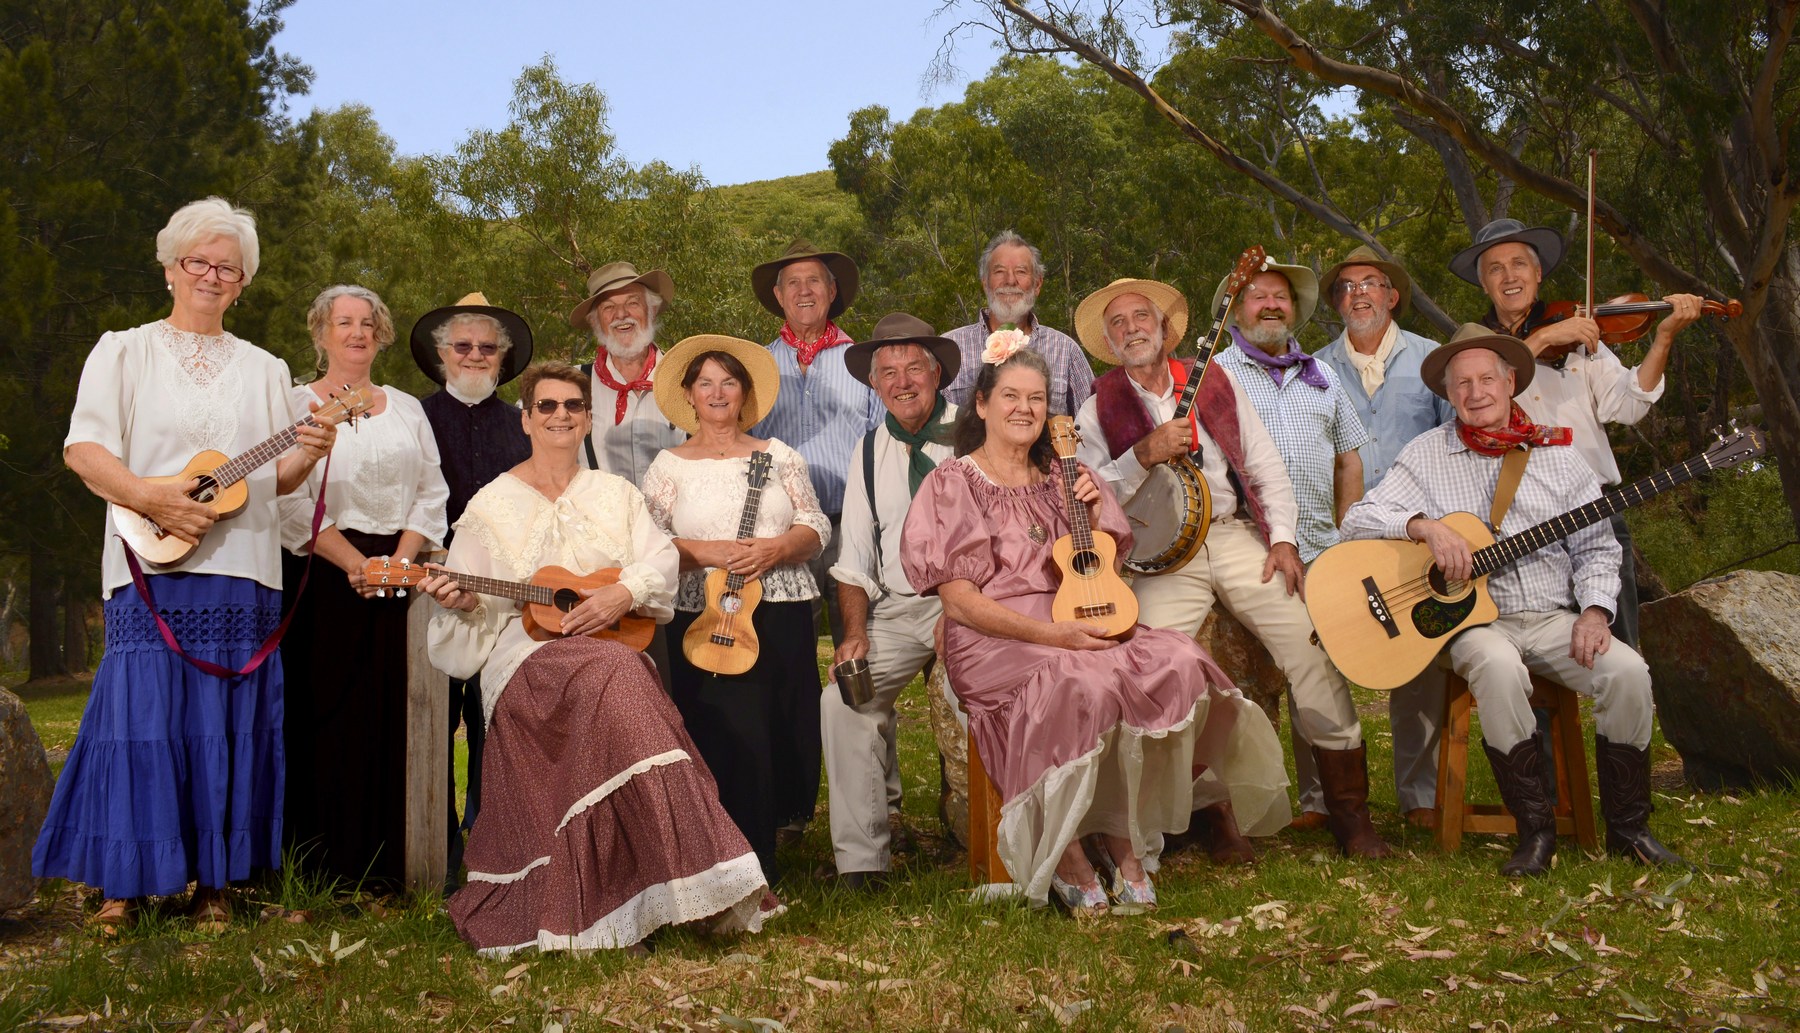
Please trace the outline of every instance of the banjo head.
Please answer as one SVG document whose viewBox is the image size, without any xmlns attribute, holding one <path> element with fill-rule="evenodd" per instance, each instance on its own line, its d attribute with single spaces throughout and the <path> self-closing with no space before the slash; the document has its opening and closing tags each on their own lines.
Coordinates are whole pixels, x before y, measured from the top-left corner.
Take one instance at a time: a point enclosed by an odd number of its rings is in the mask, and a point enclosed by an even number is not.
<svg viewBox="0 0 1800 1033">
<path fill-rule="evenodd" d="M 1133 548 L 1125 563 L 1126 568 L 1138 575 L 1154 575 L 1178 569 L 1194 556 L 1203 542 L 1210 519 L 1210 493 L 1198 466 L 1182 458 L 1150 468 L 1139 490 L 1122 505 L 1133 531 Z"/>
</svg>

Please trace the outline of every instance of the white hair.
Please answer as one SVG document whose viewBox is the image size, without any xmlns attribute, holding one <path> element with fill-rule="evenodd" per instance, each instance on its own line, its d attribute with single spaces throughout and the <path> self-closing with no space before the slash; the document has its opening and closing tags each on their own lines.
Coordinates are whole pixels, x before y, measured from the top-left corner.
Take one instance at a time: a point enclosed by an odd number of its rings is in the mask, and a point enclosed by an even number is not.
<svg viewBox="0 0 1800 1033">
<path fill-rule="evenodd" d="M 177 210 L 156 237 L 156 259 L 164 268 L 173 267 L 195 245 L 216 236 L 230 237 L 237 241 L 247 284 L 255 275 L 259 266 L 259 248 L 254 216 L 248 210 L 234 206 L 222 198 L 213 196 L 188 204 Z"/>
<path fill-rule="evenodd" d="M 987 282 L 993 254 L 1000 246 L 1017 246 L 1025 248 L 1031 255 L 1033 280 L 1041 280 L 1045 276 L 1045 270 L 1039 249 L 1010 228 L 1001 231 L 989 241 L 979 260 L 978 267 L 979 278 L 983 283 Z"/>
</svg>

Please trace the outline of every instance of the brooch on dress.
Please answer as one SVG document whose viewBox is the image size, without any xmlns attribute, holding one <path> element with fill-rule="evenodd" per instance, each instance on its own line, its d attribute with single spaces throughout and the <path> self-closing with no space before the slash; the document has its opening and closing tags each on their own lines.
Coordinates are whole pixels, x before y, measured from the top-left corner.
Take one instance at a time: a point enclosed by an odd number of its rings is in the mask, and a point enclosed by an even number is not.
<svg viewBox="0 0 1800 1033">
<path fill-rule="evenodd" d="M 1047 529 L 1042 525 L 1034 521 L 1028 528 L 1028 535 L 1036 544 L 1043 545 L 1047 540 Z"/>
</svg>

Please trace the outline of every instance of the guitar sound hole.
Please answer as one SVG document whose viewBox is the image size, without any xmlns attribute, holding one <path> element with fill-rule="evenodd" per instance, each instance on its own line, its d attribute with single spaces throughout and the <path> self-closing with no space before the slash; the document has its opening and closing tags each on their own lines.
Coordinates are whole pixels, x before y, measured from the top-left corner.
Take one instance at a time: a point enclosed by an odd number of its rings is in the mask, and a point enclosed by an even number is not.
<svg viewBox="0 0 1800 1033">
<path fill-rule="evenodd" d="M 1092 577 L 1098 572 L 1100 565 L 1099 555 L 1093 551 L 1084 550 L 1074 553 L 1071 557 L 1071 568 L 1079 575 L 1083 577 Z"/>
<path fill-rule="evenodd" d="M 565 613 L 569 612 L 582 601 L 580 594 L 576 590 L 566 588 L 557 590 L 554 594 L 552 599 L 553 603 L 558 610 Z"/>
<path fill-rule="evenodd" d="M 1446 577 L 1442 569 L 1434 564 L 1430 567 L 1427 577 L 1433 593 L 1441 597 L 1452 594 Z"/>
<path fill-rule="evenodd" d="M 218 493 L 218 484 L 211 475 L 204 474 L 199 476 L 197 486 L 190 493 L 190 497 L 200 502 L 209 504 L 216 500 Z"/>
</svg>

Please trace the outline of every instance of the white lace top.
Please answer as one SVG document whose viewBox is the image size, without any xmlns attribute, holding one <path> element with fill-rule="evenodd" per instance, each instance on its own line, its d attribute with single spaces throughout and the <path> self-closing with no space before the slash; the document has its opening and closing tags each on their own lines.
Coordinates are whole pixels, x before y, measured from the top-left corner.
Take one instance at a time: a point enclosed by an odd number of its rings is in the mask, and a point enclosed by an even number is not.
<svg viewBox="0 0 1800 1033">
<path fill-rule="evenodd" d="M 618 475 L 583 469 L 559 498 L 551 501 L 511 473 L 502 474 L 475 495 L 456 525 L 456 534 L 445 565 L 450 571 L 509 581 L 526 581 L 541 567 L 555 564 L 578 574 L 615 566 L 621 569 L 619 582 L 632 592 L 636 612 L 665 624 L 673 615 L 670 604 L 680 559 L 675 547 L 651 517 L 638 490 Z M 530 639 L 519 620 L 519 603 L 502 598 L 485 596 L 474 611 L 440 610 L 432 617 L 427 638 L 432 665 L 452 677 L 467 679 L 480 672 L 485 713 L 490 720 L 500 694 L 519 666 L 543 643 Z"/>
<path fill-rule="evenodd" d="M 285 362 L 229 333 L 213 336 L 186 333 L 160 321 L 128 330 L 104 334 L 85 361 L 65 446 L 90 442 L 105 448 L 139 476 L 172 476 L 180 473 L 199 451 L 212 449 L 231 459 L 300 419 L 306 409 L 295 408 L 287 390 L 291 379 Z M 249 499 L 244 511 L 215 525 L 188 560 L 166 570 L 247 577 L 271 588 L 281 589 L 275 462 L 270 460 L 246 477 Z M 109 511 L 102 556 L 102 586 L 105 597 L 131 580 Z"/>
<path fill-rule="evenodd" d="M 442 475 L 436 438 L 418 400 L 391 385 L 381 387 L 387 401 L 382 412 L 341 426 L 332 450 L 329 483 L 325 485 L 327 523 L 372 534 L 389 534 L 410 530 L 421 534 L 432 547 L 442 546 L 447 530 L 448 487 Z M 304 489 L 282 504 L 284 545 L 296 553 L 303 552 L 310 537 L 315 502 L 326 468 L 322 461 L 313 468 Z M 303 410 L 322 399 L 308 386 L 293 386 L 294 404 Z"/>
<path fill-rule="evenodd" d="M 686 459 L 666 450 L 653 461 L 643 480 L 643 492 L 653 518 L 672 537 L 705 540 L 735 540 L 748 490 L 749 458 L 719 459 Z M 797 523 L 815 529 L 822 545 L 829 543 L 831 530 L 817 500 L 805 461 L 798 452 L 776 438 L 767 441 L 774 467 L 762 493 L 755 528 L 755 537 L 777 537 Z M 780 602 L 809 600 L 818 596 L 818 587 L 806 563 L 779 566 L 762 575 L 763 599 Z M 686 612 L 700 612 L 704 607 L 705 569 L 682 572 L 674 608 Z"/>
</svg>

